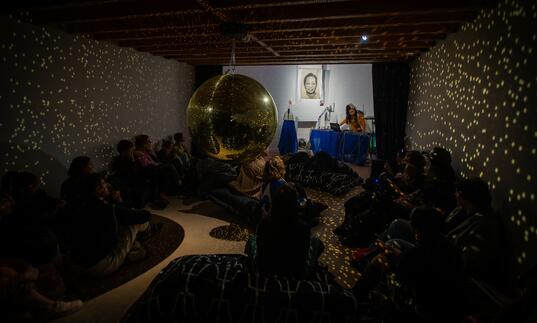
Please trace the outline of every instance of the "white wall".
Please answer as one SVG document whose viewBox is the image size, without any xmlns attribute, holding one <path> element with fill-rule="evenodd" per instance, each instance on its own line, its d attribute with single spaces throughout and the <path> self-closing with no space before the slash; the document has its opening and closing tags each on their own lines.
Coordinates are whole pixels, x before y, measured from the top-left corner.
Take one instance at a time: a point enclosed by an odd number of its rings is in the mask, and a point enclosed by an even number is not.
<svg viewBox="0 0 537 323">
<path fill-rule="evenodd" d="M 293 105 L 292 111 L 299 121 L 315 121 L 325 108 L 319 105 L 319 100 L 297 100 L 297 65 L 284 65 L 280 66 L 236 66 L 236 73 L 248 76 L 258 81 L 271 93 L 278 108 L 279 122 L 277 132 L 270 148 L 272 150 L 277 148 L 283 116 L 288 107 L 288 101 L 292 99 Z M 371 64 L 357 64 L 353 65 L 327 65 L 326 69 L 328 76 L 328 84 L 325 84 L 325 106 L 335 103 L 337 119 L 344 119 L 345 107 L 348 103 L 353 103 L 360 109 L 365 106 L 365 116 L 373 116 L 373 92 L 372 87 Z M 224 67 L 224 72 L 229 68 Z"/>
</svg>

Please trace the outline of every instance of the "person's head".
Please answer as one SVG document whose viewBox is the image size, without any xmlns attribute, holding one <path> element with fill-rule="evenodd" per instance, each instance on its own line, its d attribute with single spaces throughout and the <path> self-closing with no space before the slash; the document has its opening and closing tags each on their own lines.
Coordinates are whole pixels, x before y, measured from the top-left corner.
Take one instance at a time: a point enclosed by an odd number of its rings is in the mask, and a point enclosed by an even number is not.
<svg viewBox="0 0 537 323">
<path fill-rule="evenodd" d="M 104 179 L 102 175 L 97 173 L 94 173 L 87 176 L 82 183 L 82 188 L 83 198 L 86 200 L 98 199 L 103 200 L 109 195 L 108 186 Z"/>
<path fill-rule="evenodd" d="M 364 112 L 360 110 L 358 110 L 357 113 L 359 118 L 365 118 Z"/>
<path fill-rule="evenodd" d="M 175 133 L 173 137 L 174 137 L 175 144 L 176 143 L 183 143 L 184 141 L 183 133 Z"/>
<path fill-rule="evenodd" d="M 274 156 L 265 163 L 264 173 L 263 175 L 263 179 L 265 182 L 269 182 L 275 180 L 282 179 L 285 175 L 285 165 L 283 161 L 280 156 Z"/>
<path fill-rule="evenodd" d="M 162 146 L 161 146 L 163 151 L 168 153 L 172 151 L 173 149 L 173 144 L 171 140 L 165 139 L 163 140 L 162 141 Z"/>
<path fill-rule="evenodd" d="M 135 136 L 135 148 L 138 150 L 150 150 L 151 148 L 151 141 L 148 135 L 144 134 L 140 134 L 140 135 Z"/>
<path fill-rule="evenodd" d="M 433 240 L 437 237 L 442 236 L 444 221 L 441 212 L 434 208 L 422 206 L 413 209 L 410 216 L 410 221 L 413 232 L 414 231 L 417 241 L 423 242 L 427 242 Z"/>
<path fill-rule="evenodd" d="M 440 179 L 444 181 L 455 182 L 456 178 L 454 171 L 451 165 L 451 161 L 452 161 L 450 152 L 443 148 L 439 147 L 435 147 L 434 149 L 427 154 L 427 160 L 426 173 L 428 177 L 433 178 Z"/>
<path fill-rule="evenodd" d="M 418 168 L 415 166 L 411 164 L 405 164 L 403 171 L 403 177 L 405 180 L 410 181 L 417 179 L 420 173 Z"/>
<path fill-rule="evenodd" d="M 452 160 L 450 152 L 444 148 L 440 147 L 435 147 L 428 155 L 429 161 L 431 165 L 431 166 L 446 167 L 450 167 L 451 165 Z"/>
<path fill-rule="evenodd" d="M 128 140 L 124 139 L 119 141 L 116 147 L 117 150 L 120 155 L 124 155 L 131 156 L 134 149 L 134 146 L 132 142 Z"/>
<path fill-rule="evenodd" d="M 346 106 L 346 119 L 348 120 L 357 118 L 357 109 L 354 104 L 351 103 Z"/>
<path fill-rule="evenodd" d="M 487 211 L 491 209 L 491 195 L 487 183 L 480 178 L 471 178 L 467 179 L 463 179 L 458 182 L 456 188 L 456 194 L 457 204 L 469 214 L 473 214 L 482 211 Z"/>
<path fill-rule="evenodd" d="M 299 199 L 299 195 L 293 183 L 286 183 L 280 187 L 276 190 L 272 196 L 271 218 L 277 221 L 293 222 L 297 219 L 300 207 Z"/>
<path fill-rule="evenodd" d="M 402 161 L 403 165 L 411 164 L 412 165 L 416 167 L 417 169 L 422 170 L 424 169 L 426 162 L 426 160 L 422 153 L 418 151 L 413 150 L 411 151 L 406 152 L 405 156 Z"/>
<path fill-rule="evenodd" d="M 71 177 L 81 177 L 92 173 L 94 169 L 94 167 L 89 156 L 78 156 L 73 159 L 68 170 L 68 176 Z"/>
<path fill-rule="evenodd" d="M 316 91 L 317 83 L 317 77 L 316 75 L 312 73 L 308 73 L 304 78 L 304 87 L 307 95 L 314 95 Z"/>
</svg>

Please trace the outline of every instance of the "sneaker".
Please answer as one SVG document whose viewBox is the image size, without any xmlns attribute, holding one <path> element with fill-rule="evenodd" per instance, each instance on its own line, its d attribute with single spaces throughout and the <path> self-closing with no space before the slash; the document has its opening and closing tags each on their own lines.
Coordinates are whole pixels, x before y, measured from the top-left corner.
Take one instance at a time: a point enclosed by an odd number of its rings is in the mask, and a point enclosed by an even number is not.
<svg viewBox="0 0 537 323">
<path fill-rule="evenodd" d="M 83 305 L 82 301 L 78 299 L 79 300 L 67 301 L 57 301 L 52 305 L 48 308 L 48 312 L 51 317 L 56 318 L 71 314 L 81 309 Z"/>
</svg>

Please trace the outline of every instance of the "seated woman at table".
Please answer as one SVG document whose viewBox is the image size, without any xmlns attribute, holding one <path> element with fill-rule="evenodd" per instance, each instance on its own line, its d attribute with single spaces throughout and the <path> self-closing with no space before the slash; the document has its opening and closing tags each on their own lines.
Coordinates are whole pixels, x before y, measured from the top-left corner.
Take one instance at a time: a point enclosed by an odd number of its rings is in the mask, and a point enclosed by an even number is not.
<svg viewBox="0 0 537 323">
<path fill-rule="evenodd" d="M 354 132 L 365 132 L 366 128 L 366 124 L 364 115 L 363 111 L 358 111 L 356 107 L 351 103 L 346 106 L 346 118 L 341 121 L 340 125 L 348 124 L 350 130 Z"/>
</svg>

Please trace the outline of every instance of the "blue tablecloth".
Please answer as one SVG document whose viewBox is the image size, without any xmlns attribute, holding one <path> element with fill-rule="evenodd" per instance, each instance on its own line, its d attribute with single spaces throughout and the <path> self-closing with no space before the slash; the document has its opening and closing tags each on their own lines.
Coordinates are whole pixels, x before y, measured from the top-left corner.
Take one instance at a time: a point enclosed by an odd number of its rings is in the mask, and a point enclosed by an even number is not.
<svg viewBox="0 0 537 323">
<path fill-rule="evenodd" d="M 337 132 L 330 130 L 324 130 L 312 129 L 310 135 L 310 142 L 311 150 L 315 153 L 321 151 L 325 151 L 333 157 L 339 160 L 359 165 L 364 165 L 366 161 L 369 144 L 369 135 L 350 132 Z"/>
<path fill-rule="evenodd" d="M 298 149 L 298 145 L 297 134 L 294 120 L 284 120 L 282 127 L 278 148 L 281 156 L 287 153 L 295 153 Z"/>
<path fill-rule="evenodd" d="M 338 158 L 339 147 L 341 139 L 342 132 L 337 132 L 330 130 L 324 130 L 312 129 L 310 135 L 310 142 L 311 150 L 315 153 L 321 151 L 327 152 L 329 154 L 334 158 Z"/>
<path fill-rule="evenodd" d="M 338 159 L 343 161 L 348 162 L 359 165 L 364 165 L 366 161 L 369 145 L 369 135 L 350 132 L 344 132 L 340 146 L 339 154 Z"/>
</svg>

